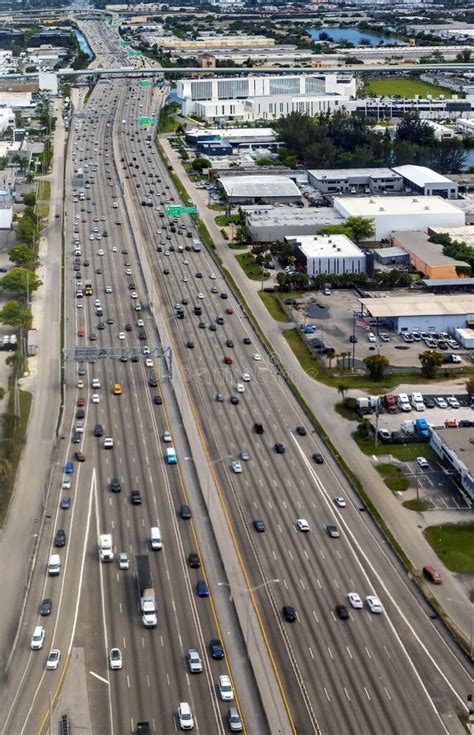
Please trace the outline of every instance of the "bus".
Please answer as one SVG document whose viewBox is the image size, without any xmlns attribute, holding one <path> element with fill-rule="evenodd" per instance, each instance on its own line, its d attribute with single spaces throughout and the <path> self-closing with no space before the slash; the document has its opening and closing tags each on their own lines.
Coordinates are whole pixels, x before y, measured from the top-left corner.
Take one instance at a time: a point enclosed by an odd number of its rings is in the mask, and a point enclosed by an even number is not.
<svg viewBox="0 0 474 735">
<path fill-rule="evenodd" d="M 90 281 L 86 281 L 88 282 L 85 282 L 84 291 L 85 295 L 88 296 L 93 295 L 93 291 L 92 284 Z"/>
</svg>

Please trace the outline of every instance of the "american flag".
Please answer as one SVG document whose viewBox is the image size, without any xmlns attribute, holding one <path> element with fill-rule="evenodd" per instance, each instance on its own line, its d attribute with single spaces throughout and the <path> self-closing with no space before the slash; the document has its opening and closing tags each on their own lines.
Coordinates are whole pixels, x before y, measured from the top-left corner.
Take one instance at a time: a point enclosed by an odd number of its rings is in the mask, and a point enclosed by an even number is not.
<svg viewBox="0 0 474 735">
<path fill-rule="evenodd" d="M 356 325 L 361 327 L 362 328 L 367 331 L 370 331 L 370 326 L 361 318 L 357 318 L 356 321 Z"/>
</svg>

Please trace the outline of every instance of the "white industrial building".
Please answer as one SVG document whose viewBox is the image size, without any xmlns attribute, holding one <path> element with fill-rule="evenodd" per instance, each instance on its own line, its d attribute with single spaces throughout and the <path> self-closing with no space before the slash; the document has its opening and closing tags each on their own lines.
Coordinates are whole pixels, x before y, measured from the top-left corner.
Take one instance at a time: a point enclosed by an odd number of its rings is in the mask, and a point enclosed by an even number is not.
<svg viewBox="0 0 474 735">
<path fill-rule="evenodd" d="M 360 299 L 361 309 L 364 314 L 376 319 L 381 320 L 397 333 L 404 332 L 447 332 L 452 334 L 456 328 L 465 328 L 474 318 L 474 295 L 470 294 L 438 296 L 431 294 L 422 295 L 393 297 L 384 297 Z"/>
<path fill-rule="evenodd" d="M 474 118 L 466 118 L 460 117 L 456 122 L 456 130 L 461 133 L 465 135 L 474 136 Z"/>
<path fill-rule="evenodd" d="M 253 242 L 273 242 L 282 241 L 288 236 L 313 235 L 325 226 L 343 224 L 343 219 L 331 207 L 303 207 L 243 206 L 242 209 L 245 215 L 246 225 Z"/>
<path fill-rule="evenodd" d="M 229 204 L 250 203 L 292 203 L 301 201 L 301 193 L 293 180 L 287 176 L 267 175 L 243 175 L 239 176 L 223 176 L 217 180 Z"/>
<path fill-rule="evenodd" d="M 430 444 L 441 459 L 443 463 L 448 465 L 449 469 L 453 471 L 456 478 L 463 489 L 469 496 L 474 501 L 474 445 L 472 441 L 472 428 L 461 428 L 459 427 L 454 429 L 450 428 L 431 428 L 430 440 Z"/>
<path fill-rule="evenodd" d="M 11 229 L 13 218 L 13 210 L 11 200 L 10 198 L 6 199 L 0 200 L 0 230 Z"/>
<path fill-rule="evenodd" d="M 249 121 L 260 119 L 277 119 L 288 115 L 293 112 L 303 112 L 312 116 L 325 112 L 345 109 L 346 101 L 356 96 L 356 81 L 352 75 L 342 74 L 322 74 L 308 73 L 283 76 L 279 75 L 192 79 L 182 79 L 177 82 L 177 97 L 183 100 L 182 107 L 184 115 L 200 117 L 208 122 L 232 120 Z"/>
<path fill-rule="evenodd" d="M 366 271 L 366 255 L 345 235 L 287 236 L 284 241 L 294 245 L 294 253 L 299 265 L 310 278 L 323 274 L 341 275 L 348 273 L 360 273 Z"/>
<path fill-rule="evenodd" d="M 14 109 L 23 108 L 32 108 L 36 107 L 36 103 L 32 101 L 32 92 L 21 92 L 3 91 L 0 92 L 0 107 L 9 107 Z"/>
<path fill-rule="evenodd" d="M 9 127 L 15 127 L 15 115 L 12 108 L 7 107 L 0 107 L 0 131 L 4 131 Z"/>
<path fill-rule="evenodd" d="M 403 190 L 403 180 L 401 175 L 388 168 L 380 168 L 350 169 L 314 169 L 308 171 L 309 183 L 321 193 L 358 193 L 362 192 L 369 193 L 397 192 Z"/>
<path fill-rule="evenodd" d="M 375 229 L 375 239 L 379 241 L 389 238 L 391 232 L 405 230 L 419 230 L 425 232 L 431 227 L 460 227 L 465 225 L 465 213 L 449 201 L 437 196 L 401 196 L 379 197 L 335 197 L 334 202 L 334 207 L 338 213 L 346 219 L 352 216 L 362 216 L 373 220 Z"/>
<path fill-rule="evenodd" d="M 436 172 L 429 168 L 422 166 L 408 164 L 393 168 L 394 172 L 402 177 L 406 186 L 410 189 L 412 193 L 428 196 L 442 196 L 448 199 L 456 199 L 458 196 L 458 184 L 452 181 L 448 178 Z"/>
</svg>

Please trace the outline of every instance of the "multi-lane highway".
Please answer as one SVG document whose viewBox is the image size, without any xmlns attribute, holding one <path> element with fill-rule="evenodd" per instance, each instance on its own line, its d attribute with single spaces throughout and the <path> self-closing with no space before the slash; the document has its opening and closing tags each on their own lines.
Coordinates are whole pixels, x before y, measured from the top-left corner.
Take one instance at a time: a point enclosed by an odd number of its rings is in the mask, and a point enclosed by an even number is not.
<svg viewBox="0 0 474 735">
<path fill-rule="evenodd" d="M 207 733 L 225 732 L 228 705 L 220 700 L 216 685 L 219 674 L 233 674 L 227 660 L 215 661 L 209 655 L 210 638 L 224 638 L 212 600 L 238 593 L 224 573 L 230 559 L 222 558 L 222 575 L 208 577 L 206 557 L 200 569 L 189 568 L 188 556 L 209 531 L 199 521 L 181 519 L 179 509 L 188 498 L 184 467 L 192 465 L 193 443 L 200 442 L 208 458 L 209 486 L 201 483 L 202 507 L 209 506 L 211 483 L 217 486 L 233 548 L 250 590 L 247 619 L 241 620 L 243 640 L 251 649 L 254 643 L 248 618 L 257 612 L 276 684 L 288 714 L 288 733 L 460 733 L 456 712 L 463 712 L 471 678 L 405 575 L 272 364 L 209 252 L 192 248 L 199 235 L 188 215 L 175 219 L 166 215 L 166 207 L 180 201 L 169 171 L 150 138 L 155 129 L 139 125 L 138 118 L 157 116 L 165 92 L 127 78 L 97 83 L 84 111 L 74 115 L 68 148 L 65 239 L 65 339 L 70 352 L 77 346 L 124 349 L 124 358 L 67 363 L 63 453 L 53 476 L 50 534 L 42 552 L 25 619 L 31 624 L 20 636 L 12 677 L 15 687 L 2 728 L 5 733 L 37 732 L 48 709 L 48 692 L 59 687 L 72 647 L 84 648 L 91 716 L 94 732 L 130 732 L 140 719 L 149 721 L 153 732 L 174 732 L 178 702 L 190 702 L 197 730 Z M 149 386 L 166 372 L 162 357 L 143 355 L 135 362 L 127 349 L 171 345 L 175 367 L 185 383 L 185 399 L 191 404 L 199 435 L 188 436 L 171 402 L 169 384 Z M 134 555 L 148 553 L 158 605 L 158 627 L 145 631 L 139 614 Z M 130 569 L 98 562 L 97 534 L 112 533 L 115 554 L 128 553 Z M 46 577 L 45 568 L 56 528 L 66 529 L 67 545 L 59 550 L 62 565 L 60 577 Z M 164 431 L 188 450 L 173 466 L 165 463 Z M 205 672 L 190 676 L 184 657 L 189 647 L 200 649 Z M 41 652 L 28 649 L 32 625 L 44 622 L 47 636 Z M 64 652 L 58 672 L 44 671 L 46 654 L 53 645 Z M 115 645 L 122 651 L 124 669 L 110 672 L 106 655 Z M 95 23 L 96 44 L 112 53 L 111 34 Z M 160 526 L 164 549 L 150 551 L 149 527 Z M 53 615 L 41 619 L 36 612 L 42 596 L 53 599 Z M 381 613 L 370 612 L 365 596 L 376 595 L 384 606 Z M 63 465 L 72 461 L 71 489 L 63 488 Z M 206 580 L 211 598 L 197 597 L 197 580 Z M 244 717 L 259 704 L 246 698 L 239 704 Z M 285 621 L 283 606 L 294 607 L 296 621 Z M 347 594 L 360 594 L 362 608 L 352 607 Z M 71 508 L 63 511 L 58 504 L 63 496 L 71 496 Z M 132 505 L 131 491 L 140 491 L 142 505 Z M 249 732 L 268 732 L 263 718 Z M 298 530 L 298 518 L 307 521 L 310 531 Z M 234 676 L 235 704 L 242 683 Z M 104 449 L 104 438 L 113 437 L 113 449 Z M 121 492 L 111 492 L 113 478 L 120 482 Z M 165 324 L 159 335 L 152 314 Z M 85 463 L 73 459 L 76 450 L 85 454 Z M 103 436 L 94 436 L 96 424 L 103 426 Z M 85 295 L 86 281 L 91 283 L 93 295 Z"/>
</svg>

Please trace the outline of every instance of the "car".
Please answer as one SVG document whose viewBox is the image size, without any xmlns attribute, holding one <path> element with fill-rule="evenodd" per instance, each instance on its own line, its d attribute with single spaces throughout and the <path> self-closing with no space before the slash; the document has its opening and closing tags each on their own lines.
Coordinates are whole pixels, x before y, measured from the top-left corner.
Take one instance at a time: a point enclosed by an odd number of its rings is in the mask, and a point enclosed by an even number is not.
<svg viewBox="0 0 474 735">
<path fill-rule="evenodd" d="M 201 564 L 199 554 L 195 552 L 191 552 L 188 556 L 188 561 L 190 568 L 197 569 L 195 568 L 200 568 Z"/>
<path fill-rule="evenodd" d="M 343 497 L 339 496 L 335 496 L 333 500 L 336 505 L 341 508 L 345 508 L 346 506 L 346 501 Z"/>
<path fill-rule="evenodd" d="M 369 342 L 373 343 L 377 342 L 377 338 L 375 334 L 372 332 L 368 332 L 367 337 L 367 338 Z"/>
<path fill-rule="evenodd" d="M 103 436 L 104 430 L 102 425 L 98 423 L 98 424 L 95 425 L 94 430 L 94 435 L 95 437 L 99 437 Z"/>
<path fill-rule="evenodd" d="M 70 477 L 64 477 L 62 481 L 62 486 L 61 484 L 62 489 L 69 490 L 71 487 L 71 481 Z"/>
<path fill-rule="evenodd" d="M 322 464 L 324 463 L 324 459 L 321 453 L 313 453 L 312 457 L 316 464 Z"/>
<path fill-rule="evenodd" d="M 301 519 L 297 519 L 296 523 L 297 527 L 300 532 L 309 532 L 310 528 L 309 524 L 306 519 L 300 518 Z"/>
<path fill-rule="evenodd" d="M 37 650 L 42 649 L 46 633 L 45 628 L 39 624 L 35 628 L 32 636 L 30 645 L 33 650 Z"/>
<path fill-rule="evenodd" d="M 389 342 L 390 341 L 390 337 L 388 334 L 381 332 L 383 333 L 379 333 L 379 337 L 381 341 L 385 342 Z M 419 341 L 419 335 L 413 335 L 413 338 L 417 341 Z"/>
<path fill-rule="evenodd" d="M 79 337 L 84 337 L 85 335 L 85 330 L 86 329 L 82 328 L 78 330 L 77 335 Z"/>
<path fill-rule="evenodd" d="M 368 595 L 365 599 L 368 608 L 371 613 L 376 614 L 381 614 L 384 610 L 382 604 L 379 599 L 376 595 Z"/>
<path fill-rule="evenodd" d="M 353 335 L 350 335 L 349 339 L 350 343 L 354 344 L 358 343 L 358 339 L 357 336 Z"/>
<path fill-rule="evenodd" d="M 118 478 L 112 478 L 110 485 L 111 492 L 116 493 L 121 492 L 121 484 Z"/>
<path fill-rule="evenodd" d="M 224 649 L 220 640 L 218 639 L 211 639 L 209 643 L 209 647 L 211 656 L 214 660 L 220 660 L 224 659 L 225 654 Z"/>
<path fill-rule="evenodd" d="M 203 665 L 201 657 L 198 650 L 194 648 L 187 649 L 186 659 L 188 668 L 190 673 L 202 673 L 203 669 Z"/>
<path fill-rule="evenodd" d="M 425 468 L 429 468 L 429 464 L 425 457 L 420 456 L 416 458 L 416 461 L 420 468 L 424 469 Z"/>
<path fill-rule="evenodd" d="M 254 353 L 253 355 L 253 359 L 256 361 L 261 361 L 261 355 L 258 353 Z"/>
<path fill-rule="evenodd" d="M 105 437 L 103 445 L 104 449 L 112 449 L 114 446 L 114 439 L 111 437 Z"/>
<path fill-rule="evenodd" d="M 111 670 L 117 670 L 122 669 L 123 665 L 123 661 L 121 652 L 119 648 L 112 648 L 109 653 L 109 665 Z"/>
<path fill-rule="evenodd" d="M 124 328 L 126 332 L 131 332 L 133 328 L 131 324 L 129 323 L 127 323 Z"/>
<path fill-rule="evenodd" d="M 84 419 L 85 417 L 85 412 L 82 408 L 77 411 L 76 412 L 76 419 Z"/>
<path fill-rule="evenodd" d="M 218 689 L 220 697 L 222 701 L 234 701 L 234 694 L 232 685 L 229 675 L 223 674 L 218 677 Z"/>
<path fill-rule="evenodd" d="M 130 494 L 131 503 L 134 505 L 138 505 L 141 504 L 142 500 L 141 498 L 141 494 L 139 490 L 132 490 Z"/>
<path fill-rule="evenodd" d="M 159 395 L 155 395 L 153 398 L 153 403 L 156 405 L 162 405 L 162 397 Z"/>
<path fill-rule="evenodd" d="M 190 507 L 186 504 L 182 504 L 180 508 L 180 514 L 181 518 L 185 520 L 189 520 L 192 516 L 192 513 Z"/>
<path fill-rule="evenodd" d="M 100 402 L 100 398 L 99 394 L 95 393 L 91 395 L 91 401 L 93 404 L 97 404 Z"/>
<path fill-rule="evenodd" d="M 338 529 L 336 525 L 326 525 L 326 530 L 328 534 L 331 538 L 339 538 L 340 534 Z"/>
<path fill-rule="evenodd" d="M 98 322 L 97 327 L 98 330 L 101 331 L 105 329 L 105 325 L 104 322 L 100 321 L 102 322 Z"/>
<path fill-rule="evenodd" d="M 234 473 L 238 474 L 242 473 L 242 466 L 240 462 L 238 461 L 233 461 L 231 464 L 232 469 Z"/>
<path fill-rule="evenodd" d="M 454 397 L 456 396 L 446 396 L 446 401 L 451 408 L 457 409 L 461 406 L 460 405 L 459 401 Z"/>
<path fill-rule="evenodd" d="M 435 401 L 438 408 L 445 409 L 449 406 L 448 405 L 446 401 L 443 397 L 440 396 L 435 398 Z"/>
<path fill-rule="evenodd" d="M 125 332 L 119 332 L 118 337 L 119 340 L 125 340 L 126 337 Z"/>
<path fill-rule="evenodd" d="M 52 610 L 53 603 L 51 598 L 44 598 L 41 603 L 40 607 L 39 612 L 41 616 L 48 616 L 51 614 Z"/>
<path fill-rule="evenodd" d="M 99 379 L 97 378 L 93 378 L 91 382 L 91 385 L 92 389 L 100 389 L 101 387 L 101 383 Z"/>
<path fill-rule="evenodd" d="M 232 348 L 234 347 L 234 343 L 231 339 L 227 339 L 225 343 L 225 344 L 228 348 Z"/>
<path fill-rule="evenodd" d="M 253 427 L 255 432 L 256 433 L 260 435 L 264 433 L 264 428 L 262 424 L 257 422 L 255 422 Z"/>
<path fill-rule="evenodd" d="M 191 708 L 188 702 L 180 702 L 178 706 L 177 714 L 180 730 L 192 730 L 194 727 L 194 721 Z"/>
<path fill-rule="evenodd" d="M 303 426 L 297 426 L 296 429 L 296 433 L 301 436 L 305 436 L 307 433 L 307 431 L 305 427 Z"/>
<path fill-rule="evenodd" d="M 434 399 L 425 397 L 424 400 L 424 401 L 426 408 L 435 408 L 436 404 Z"/>
<path fill-rule="evenodd" d="M 352 608 L 357 609 L 362 609 L 363 607 L 363 603 L 361 598 L 358 593 L 352 592 L 351 592 L 347 594 L 347 598 Z"/>
<path fill-rule="evenodd" d="M 171 434 L 169 431 L 165 431 L 162 436 L 162 440 L 165 442 L 171 442 L 172 440 Z"/>
<path fill-rule="evenodd" d="M 46 670 L 55 670 L 58 668 L 61 654 L 59 649 L 52 649 L 49 654 L 47 658 L 46 665 Z"/>
<path fill-rule="evenodd" d="M 231 707 L 228 711 L 227 716 L 227 722 L 229 726 L 229 730 L 232 732 L 243 732 L 243 724 L 240 716 L 237 709 L 235 707 Z"/>
<path fill-rule="evenodd" d="M 190 349 L 193 349 L 194 347 L 194 342 L 190 340 L 189 339 L 186 343 L 186 347 Z"/>
<path fill-rule="evenodd" d="M 223 362 L 227 365 L 231 365 L 233 362 L 232 357 L 228 356 L 225 356 Z"/>
<path fill-rule="evenodd" d="M 127 553 L 123 552 L 119 554 L 118 562 L 119 560 L 119 569 L 124 570 L 130 569 L 129 568 L 129 558 Z"/>
<path fill-rule="evenodd" d="M 238 396 L 234 395 L 231 395 L 230 397 L 230 401 L 233 405 L 237 405 L 239 404 L 239 400 Z"/>
<path fill-rule="evenodd" d="M 251 345 L 251 341 L 250 337 L 246 336 L 243 339 L 243 344 L 249 345 L 250 343 Z"/>
<path fill-rule="evenodd" d="M 227 307 L 225 311 L 225 313 L 230 315 L 234 314 L 234 309 L 231 307 Z"/>
<path fill-rule="evenodd" d="M 297 618 L 296 612 L 294 607 L 290 605 L 283 605 L 282 610 L 283 618 L 288 622 L 295 622 Z"/>
<path fill-rule="evenodd" d="M 241 379 L 245 382 L 249 382 L 251 381 L 251 377 L 249 373 L 247 372 L 243 372 L 241 376 Z"/>
<path fill-rule="evenodd" d="M 342 620 L 346 620 L 349 619 L 349 614 L 348 610 L 346 606 L 341 604 L 338 604 L 335 609 L 336 614 L 338 618 Z"/>
<path fill-rule="evenodd" d="M 242 393 L 245 392 L 245 387 L 243 383 L 237 383 L 236 385 L 236 389 L 238 393 Z"/>
<path fill-rule="evenodd" d="M 77 462 L 85 462 L 86 458 L 82 451 L 76 451 L 75 454 L 75 458 Z"/>
<path fill-rule="evenodd" d="M 259 533 L 264 533 L 266 530 L 265 522 L 261 519 L 255 519 L 253 522 L 254 529 Z"/>
<path fill-rule="evenodd" d="M 242 450 L 239 455 L 241 460 L 245 461 L 249 461 L 250 459 L 250 455 L 248 451 L 246 450 Z"/>
<path fill-rule="evenodd" d="M 284 454 L 286 450 L 286 448 L 284 444 L 280 442 L 276 442 L 274 446 L 275 452 L 278 454 Z"/>
<path fill-rule="evenodd" d="M 208 597 L 209 595 L 209 591 L 205 580 L 202 580 L 202 579 L 197 581 L 196 587 L 197 595 L 200 597 Z"/>
<path fill-rule="evenodd" d="M 68 496 L 64 496 L 61 500 L 60 504 L 60 508 L 63 509 L 69 509 L 71 505 L 71 498 Z"/>
<path fill-rule="evenodd" d="M 61 548 L 65 546 L 66 542 L 66 534 L 64 530 L 62 529 L 58 529 L 55 535 L 54 540 L 54 546 L 58 548 Z"/>
</svg>

